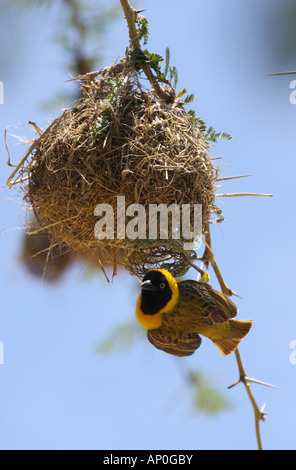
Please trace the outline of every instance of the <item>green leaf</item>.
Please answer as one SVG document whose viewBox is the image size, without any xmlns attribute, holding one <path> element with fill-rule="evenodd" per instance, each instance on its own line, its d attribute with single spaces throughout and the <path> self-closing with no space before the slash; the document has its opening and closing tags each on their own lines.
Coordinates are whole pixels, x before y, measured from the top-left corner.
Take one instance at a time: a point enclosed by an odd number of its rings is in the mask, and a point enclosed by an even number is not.
<svg viewBox="0 0 296 470">
<path fill-rule="evenodd" d="M 193 124 L 194 125 L 198 128 L 203 135 L 203 139 L 207 142 L 217 142 L 218 139 L 222 139 L 231 140 L 232 136 L 229 134 L 225 132 L 216 132 L 213 126 L 207 127 L 205 123 L 201 118 L 197 116 L 194 110 L 189 110 L 187 113 L 191 120 Z M 194 96 L 193 95 L 189 95 L 188 99 L 190 99 Z M 185 102 L 186 104 L 186 100 L 185 98 Z"/>
<path fill-rule="evenodd" d="M 190 380 L 194 389 L 193 402 L 196 409 L 200 412 L 213 415 L 231 408 L 231 405 L 228 399 L 219 391 L 210 384 L 200 372 L 192 372 L 190 375 Z"/>
<path fill-rule="evenodd" d="M 165 77 L 164 73 L 160 73 L 155 77 L 157 81 L 164 83 L 168 85 L 170 85 L 170 83 Z"/>
<path fill-rule="evenodd" d="M 199 129 L 201 133 L 204 133 L 206 130 L 206 125 L 204 121 L 199 117 L 196 114 L 194 110 L 189 110 L 187 113 L 189 116 L 193 124 L 194 125 Z"/>
<path fill-rule="evenodd" d="M 187 89 L 185 87 L 184 89 L 180 91 L 177 95 L 178 98 L 180 98 L 185 94 L 187 93 Z M 185 101 L 186 103 L 186 99 L 185 97 Z"/>
<path fill-rule="evenodd" d="M 222 411 L 224 411 L 230 408 L 230 404 L 228 400 L 217 390 L 211 386 L 204 384 L 199 384 L 196 391 L 195 398 L 195 405 L 198 410 L 206 414 L 216 414 Z"/>
<path fill-rule="evenodd" d="M 148 57 L 150 66 L 156 70 L 159 70 L 160 65 L 158 63 L 164 60 L 162 56 L 156 53 L 151 53 L 146 49 L 142 52 Z"/>
<path fill-rule="evenodd" d="M 186 96 L 184 101 L 185 103 L 186 104 L 191 103 L 197 101 L 197 98 L 195 98 L 194 94 L 189 94 L 191 95 Z"/>
<path fill-rule="evenodd" d="M 225 132 L 216 132 L 212 126 L 211 126 L 207 129 L 205 137 L 207 141 L 216 142 L 217 142 L 218 139 L 222 139 L 231 140 L 232 138 L 233 137 L 229 134 Z"/>
<path fill-rule="evenodd" d="M 165 56 L 165 65 L 164 76 L 167 77 L 169 71 L 170 57 L 170 51 L 169 47 L 166 47 Z"/>
<path fill-rule="evenodd" d="M 149 31 L 148 28 L 148 20 L 144 17 L 139 17 L 141 18 L 137 20 L 137 24 L 139 25 L 138 31 L 139 37 L 140 42 L 143 38 L 143 40 L 145 46 L 148 42 Z"/>
<path fill-rule="evenodd" d="M 176 89 L 178 81 L 178 69 L 174 66 L 169 70 L 170 76 L 170 82 L 174 81 L 173 85 L 174 89 Z"/>
<path fill-rule="evenodd" d="M 141 65 L 149 63 L 149 58 L 147 54 L 143 51 L 139 49 L 134 49 L 136 50 L 129 51 L 129 55 L 131 63 L 135 66 L 141 66 Z"/>
</svg>

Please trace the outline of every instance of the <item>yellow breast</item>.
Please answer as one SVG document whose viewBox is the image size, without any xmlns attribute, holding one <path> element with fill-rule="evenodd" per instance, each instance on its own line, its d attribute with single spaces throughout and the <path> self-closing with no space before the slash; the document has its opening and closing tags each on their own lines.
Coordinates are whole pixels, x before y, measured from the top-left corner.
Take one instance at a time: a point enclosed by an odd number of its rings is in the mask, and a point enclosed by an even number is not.
<svg viewBox="0 0 296 470">
<path fill-rule="evenodd" d="M 141 295 L 140 295 L 137 301 L 136 313 L 136 317 L 138 321 L 144 328 L 149 330 L 151 329 L 155 329 L 160 327 L 162 322 L 162 311 L 152 315 L 146 314 L 143 313 L 141 309 Z"/>
</svg>

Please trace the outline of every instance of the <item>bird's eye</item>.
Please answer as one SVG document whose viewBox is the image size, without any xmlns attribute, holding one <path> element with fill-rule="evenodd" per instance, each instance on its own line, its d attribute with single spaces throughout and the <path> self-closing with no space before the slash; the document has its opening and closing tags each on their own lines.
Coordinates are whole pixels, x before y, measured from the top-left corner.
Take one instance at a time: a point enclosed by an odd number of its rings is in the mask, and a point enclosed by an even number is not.
<svg viewBox="0 0 296 470">
<path fill-rule="evenodd" d="M 164 289 L 165 287 L 165 283 L 161 283 L 160 285 L 160 289 Z"/>
</svg>

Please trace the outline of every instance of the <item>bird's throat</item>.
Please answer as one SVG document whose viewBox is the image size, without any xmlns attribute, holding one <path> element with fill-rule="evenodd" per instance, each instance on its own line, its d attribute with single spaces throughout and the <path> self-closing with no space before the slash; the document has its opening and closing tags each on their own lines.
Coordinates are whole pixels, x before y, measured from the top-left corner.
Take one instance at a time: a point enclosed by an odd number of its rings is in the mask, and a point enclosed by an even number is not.
<svg viewBox="0 0 296 470">
<path fill-rule="evenodd" d="M 144 328 L 149 330 L 151 329 L 155 329 L 160 327 L 162 322 L 162 312 L 160 312 L 153 314 L 144 313 L 141 308 L 141 296 L 140 296 L 137 303 L 136 313 L 136 317 L 138 321 Z"/>
</svg>

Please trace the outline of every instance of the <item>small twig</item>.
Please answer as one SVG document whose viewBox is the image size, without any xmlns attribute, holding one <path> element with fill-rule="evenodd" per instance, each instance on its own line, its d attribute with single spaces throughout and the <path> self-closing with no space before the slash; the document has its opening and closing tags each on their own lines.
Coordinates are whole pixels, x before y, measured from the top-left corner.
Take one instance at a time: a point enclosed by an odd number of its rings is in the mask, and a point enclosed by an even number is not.
<svg viewBox="0 0 296 470">
<path fill-rule="evenodd" d="M 110 283 L 110 281 L 105 270 L 102 262 L 100 258 L 96 252 L 94 252 L 95 256 L 102 271 L 108 283 Z"/>
<path fill-rule="evenodd" d="M 199 274 L 197 275 L 197 279 L 195 280 L 199 281 L 204 274 L 203 267 L 204 267 L 204 263 L 202 260 L 201 266 L 199 270 L 197 270 Z"/>
<path fill-rule="evenodd" d="M 24 164 L 28 157 L 29 157 L 33 150 L 38 148 L 40 136 L 35 140 L 34 140 L 22 159 L 21 160 L 15 168 L 14 170 L 8 179 L 7 178 L 6 184 L 9 188 L 16 184 L 19 180 L 13 181 L 12 181 L 16 174 L 21 168 Z M 51 126 L 49 126 L 42 134 L 43 139 L 51 130 Z M 58 120 L 62 120 L 67 112 L 67 110 L 65 110 L 62 114 L 56 121 Z M 29 170 L 28 169 L 27 167 L 24 171 L 25 171 Z M 23 170 L 20 175 L 21 177 L 23 172 Z M 41 129 L 40 132 L 42 132 Z M 9 165 L 12 166 L 14 165 Z"/>
<path fill-rule="evenodd" d="M 218 178 L 217 177 L 216 181 L 223 181 L 236 179 L 248 177 L 253 176 L 251 175 L 239 175 L 237 176 L 224 177 Z"/>
<path fill-rule="evenodd" d="M 205 274 L 205 273 L 202 269 L 197 266 L 191 261 L 187 258 L 186 259 L 188 263 L 189 264 L 201 275 Z"/>
<path fill-rule="evenodd" d="M 31 153 L 36 147 L 36 141 L 34 141 L 23 157 L 10 176 L 7 180 L 6 182 L 6 186 L 10 187 L 16 184 L 16 181 L 11 181 L 22 166 Z"/>
<path fill-rule="evenodd" d="M 231 388 L 241 382 L 243 383 L 245 388 L 248 395 L 254 411 L 255 422 L 256 438 L 257 438 L 258 450 L 263 450 L 262 442 L 261 438 L 260 429 L 260 421 L 265 421 L 266 415 L 264 412 L 265 403 L 261 409 L 258 406 L 255 400 L 250 387 L 250 382 L 254 382 L 273 387 L 269 384 L 253 379 L 249 379 L 246 374 L 241 358 L 238 348 L 235 350 L 235 354 L 238 366 L 239 372 L 239 380 L 234 384 L 227 388 Z"/>
<path fill-rule="evenodd" d="M 18 165 L 13 165 L 11 162 L 10 152 L 9 151 L 7 143 L 7 128 L 5 128 L 4 134 L 4 138 L 6 150 L 7 151 L 8 157 L 7 165 L 12 167 L 16 167 Z"/>
<path fill-rule="evenodd" d="M 30 120 L 29 119 L 29 124 L 33 126 L 40 137 L 43 133 L 43 132 L 38 125 L 34 122 Z"/>
</svg>

